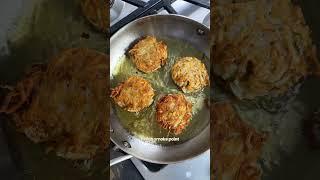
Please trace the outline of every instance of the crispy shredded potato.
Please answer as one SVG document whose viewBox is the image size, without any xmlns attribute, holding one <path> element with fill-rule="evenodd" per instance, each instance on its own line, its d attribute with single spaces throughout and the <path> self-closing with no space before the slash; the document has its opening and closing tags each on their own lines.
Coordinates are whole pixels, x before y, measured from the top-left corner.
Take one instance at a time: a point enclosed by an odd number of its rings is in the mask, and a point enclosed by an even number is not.
<svg viewBox="0 0 320 180">
<path fill-rule="evenodd" d="M 43 75 L 44 70 L 46 69 L 46 65 L 33 65 L 29 71 L 25 74 L 25 78 L 21 81 L 17 83 L 18 84 L 14 87 L 10 87 L 10 89 L 8 86 L 2 87 L 11 91 L 4 99 L 0 107 L 0 113 L 5 113 L 10 114 L 15 112 L 22 106 L 28 102 L 32 92 L 33 92 L 35 87 L 38 87 L 39 84 Z"/>
<path fill-rule="evenodd" d="M 185 57 L 181 58 L 176 62 L 172 68 L 171 72 L 171 76 L 175 83 L 181 88 L 184 93 L 188 93 L 195 92 L 202 90 L 203 88 L 209 84 L 209 76 L 206 68 L 204 63 L 203 63 L 198 59 L 194 57 Z"/>
<path fill-rule="evenodd" d="M 107 28 L 109 27 L 108 20 L 109 22 L 109 8 L 108 4 L 106 0 L 82 0 L 81 3 L 82 11 L 84 15 L 91 24 L 99 30 L 104 31 L 102 32 L 107 32 Z"/>
<path fill-rule="evenodd" d="M 132 49 L 130 49 L 129 53 L 134 63 L 139 70 L 146 73 L 151 73 L 157 70 L 162 66 L 166 64 L 168 54 L 167 51 L 167 46 L 164 42 L 158 41 L 155 37 L 151 36 L 147 36 L 134 45 Z"/>
<path fill-rule="evenodd" d="M 177 135 L 183 132 L 186 128 L 190 122 L 190 120 L 192 116 L 192 104 L 186 100 L 185 96 L 182 94 L 170 94 L 163 96 L 158 102 L 156 108 L 156 116 L 157 120 L 161 126 L 165 129 L 172 131 Z"/>
<path fill-rule="evenodd" d="M 239 116 L 230 103 L 225 102 L 223 103 L 213 103 L 211 107 L 211 130 L 212 128 L 211 139 L 213 145 L 211 148 L 213 155 L 212 164 L 212 175 L 215 176 L 215 179 L 224 180 L 230 179 L 235 180 L 260 180 L 262 172 L 257 162 L 261 155 L 262 149 L 267 137 L 267 134 L 257 132 L 254 128 L 244 122 Z"/>
<path fill-rule="evenodd" d="M 312 42 L 309 29 L 306 24 L 300 8 L 292 4 L 290 0 L 256 0 L 239 3 L 219 4 L 214 7 L 212 19 L 213 26 L 214 46 L 212 52 L 214 73 L 223 80 L 227 88 L 231 90 L 234 95 L 240 99 L 252 99 L 258 96 L 270 95 L 275 96 L 282 95 L 310 74 L 315 74 L 319 75 L 320 69 L 319 63 L 316 57 L 316 49 Z"/>
<path fill-rule="evenodd" d="M 108 80 L 107 76 L 108 72 L 107 58 L 104 54 L 88 49 L 77 48 L 66 50 L 50 61 L 46 68 L 43 66 L 34 66 L 31 72 L 27 74 L 7 96 L 4 103 L 1 107 L 1 112 L 13 115 L 14 121 L 18 128 L 22 132 L 35 143 L 46 142 L 50 149 L 54 150 L 59 156 L 69 159 L 87 159 L 91 158 L 99 152 L 104 151 L 108 145 L 108 141 L 107 132 L 109 128 L 107 119 L 109 110 L 107 100 L 108 84 Z"/>
<path fill-rule="evenodd" d="M 124 82 L 120 84 L 116 87 L 112 89 L 111 96 L 118 105 L 123 108 L 130 112 L 138 112 L 145 108 L 150 106 L 152 104 L 154 95 L 154 90 L 149 82 L 141 77 L 135 76 L 131 76 Z"/>
</svg>

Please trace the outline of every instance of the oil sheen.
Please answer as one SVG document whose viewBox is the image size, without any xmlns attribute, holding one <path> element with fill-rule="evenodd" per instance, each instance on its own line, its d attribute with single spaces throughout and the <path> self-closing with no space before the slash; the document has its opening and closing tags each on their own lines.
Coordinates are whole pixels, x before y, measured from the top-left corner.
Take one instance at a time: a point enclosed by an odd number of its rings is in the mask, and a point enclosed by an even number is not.
<svg viewBox="0 0 320 180">
<path fill-rule="evenodd" d="M 188 43 L 180 40 L 169 38 L 162 38 L 160 40 L 166 43 L 168 47 L 168 57 L 166 65 L 155 72 L 146 74 L 138 70 L 128 56 L 124 55 L 119 59 L 116 68 L 113 70 L 111 80 L 111 87 L 116 87 L 119 83 L 125 81 L 129 76 L 136 75 L 145 78 L 150 82 L 155 91 L 154 101 L 152 105 L 137 113 L 131 113 L 119 107 L 112 100 L 112 105 L 123 127 L 131 134 L 143 140 L 150 138 L 159 138 L 166 137 L 170 138 L 174 137 L 179 138 L 179 141 L 172 142 L 164 141 L 152 141 L 155 143 L 164 145 L 173 144 L 171 143 L 177 144 L 185 142 L 194 137 L 206 127 L 208 126 L 210 113 L 208 108 L 209 92 L 209 87 L 204 88 L 202 91 L 190 94 L 184 94 L 189 102 L 191 102 L 193 107 L 192 112 L 193 115 L 189 125 L 181 134 L 175 135 L 167 130 L 160 127 L 160 126 L 156 120 L 155 114 L 156 104 L 161 97 L 167 94 L 183 93 L 174 83 L 171 77 L 171 69 L 175 62 L 180 58 L 190 56 L 200 59 L 206 66 L 209 72 L 209 59 L 202 53 Z"/>
</svg>

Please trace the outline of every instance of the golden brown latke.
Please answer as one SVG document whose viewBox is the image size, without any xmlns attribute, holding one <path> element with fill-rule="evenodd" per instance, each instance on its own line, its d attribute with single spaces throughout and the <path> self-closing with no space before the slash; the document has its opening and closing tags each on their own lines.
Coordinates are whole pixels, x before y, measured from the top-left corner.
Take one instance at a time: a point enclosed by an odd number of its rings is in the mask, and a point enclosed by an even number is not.
<svg viewBox="0 0 320 180">
<path fill-rule="evenodd" d="M 316 49 L 312 42 L 309 29 L 305 22 L 301 9 L 297 6 L 292 4 L 291 0 L 257 0 L 248 2 L 220 5 L 215 6 L 212 21 L 214 26 L 213 33 L 214 34 L 213 63 L 214 73 L 224 81 L 226 87 L 231 90 L 234 95 L 240 99 L 252 99 L 258 96 L 270 95 L 275 96 L 282 95 L 306 77 L 312 73 L 319 74 L 320 67 L 316 55 Z"/>
<path fill-rule="evenodd" d="M 81 3 L 82 12 L 89 22 L 99 30 L 106 32 L 109 25 L 108 23 L 109 19 L 109 8 L 108 4 L 106 0 L 82 0 Z"/>
<path fill-rule="evenodd" d="M 150 106 L 152 104 L 154 95 L 154 90 L 151 85 L 148 81 L 140 77 L 136 76 L 131 76 L 124 82 L 120 84 L 112 90 L 111 95 L 111 96 L 118 105 L 126 110 L 130 112 L 138 112 L 145 108 Z"/>
<path fill-rule="evenodd" d="M 185 57 L 181 58 L 176 62 L 172 68 L 171 72 L 171 76 L 175 83 L 181 88 L 183 92 L 188 93 L 199 91 L 209 84 L 209 76 L 205 66 L 201 61 L 194 57 Z"/>
<path fill-rule="evenodd" d="M 36 68 L 33 72 L 28 74 L 8 95 L 8 99 L 1 111 L 14 116 L 14 120 L 19 130 L 26 134 L 27 137 L 36 143 L 45 142 L 49 145 L 50 149 L 54 150 L 59 156 L 69 159 L 89 159 L 99 152 L 103 152 L 108 146 L 107 130 L 109 129 L 107 119 L 109 113 L 107 100 L 108 70 L 107 57 L 103 54 L 92 50 L 80 48 L 65 50 L 48 63 L 47 68 Z M 18 106 L 14 107 L 15 102 Z M 6 104 L 12 104 L 7 107 Z"/>
<path fill-rule="evenodd" d="M 150 73 L 155 71 L 157 70 L 166 63 L 167 59 L 167 48 L 166 44 L 162 42 L 157 40 L 156 38 L 151 36 L 148 36 L 136 43 L 133 47 L 129 52 L 130 55 L 134 63 L 139 70 L 146 73 Z"/>
<path fill-rule="evenodd" d="M 258 163 L 258 161 L 261 155 L 263 146 L 266 140 L 267 136 L 266 134 L 257 132 L 255 129 L 243 121 L 229 102 L 224 102 L 222 103 L 214 103 L 211 107 L 211 123 L 210 123 L 212 131 L 211 136 L 212 147 L 211 147 L 213 159 L 212 171 L 211 174 L 215 176 L 215 179 L 223 180 L 227 179 L 240 180 L 257 180 L 261 179 L 262 171 Z"/>
<path fill-rule="evenodd" d="M 23 78 L 20 82 L 19 81 L 15 87 L 12 87 L 6 86 L 6 89 L 10 90 L 10 94 L 9 92 L 7 96 L 6 95 L 0 107 L 0 113 L 4 113 L 8 114 L 15 113 L 22 106 L 29 101 L 31 94 L 34 90 L 39 84 L 46 68 L 46 67 L 47 66 L 38 64 L 39 65 L 33 65 L 30 70 L 26 73 L 24 79 Z"/>
<path fill-rule="evenodd" d="M 192 116 L 192 104 L 186 100 L 185 96 L 181 94 L 168 94 L 170 95 L 166 95 L 159 100 L 156 107 L 156 116 L 157 120 L 162 127 L 169 130 L 169 131 L 173 131 L 176 135 L 180 134 L 188 125 Z"/>
</svg>

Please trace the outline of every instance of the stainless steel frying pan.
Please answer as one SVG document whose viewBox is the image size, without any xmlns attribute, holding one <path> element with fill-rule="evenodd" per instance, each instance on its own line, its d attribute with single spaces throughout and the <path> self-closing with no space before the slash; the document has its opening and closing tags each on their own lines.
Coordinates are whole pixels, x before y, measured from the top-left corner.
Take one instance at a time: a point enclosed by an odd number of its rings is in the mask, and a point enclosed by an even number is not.
<svg viewBox="0 0 320 180">
<path fill-rule="evenodd" d="M 152 35 L 158 38 L 172 38 L 187 42 L 195 47 L 202 52 L 208 57 L 210 57 L 209 30 L 207 27 L 195 21 L 182 16 L 174 15 L 153 15 L 151 16 L 144 17 L 130 23 L 121 29 L 112 36 L 110 42 L 110 78 L 113 79 L 112 73 L 120 59 L 127 51 L 130 44 L 140 38 L 147 35 Z M 181 144 L 177 144 L 168 146 L 161 146 L 143 141 L 129 133 L 121 124 L 114 109 L 111 107 L 110 111 L 111 111 L 110 125 L 111 129 L 110 135 L 112 142 L 116 144 L 120 149 L 129 154 L 129 155 L 109 161 L 112 165 L 127 159 L 133 156 L 146 161 L 154 163 L 165 164 L 174 163 L 192 158 L 208 150 L 210 146 L 209 138 L 210 132 L 210 127 L 208 126 L 193 138 Z"/>
</svg>

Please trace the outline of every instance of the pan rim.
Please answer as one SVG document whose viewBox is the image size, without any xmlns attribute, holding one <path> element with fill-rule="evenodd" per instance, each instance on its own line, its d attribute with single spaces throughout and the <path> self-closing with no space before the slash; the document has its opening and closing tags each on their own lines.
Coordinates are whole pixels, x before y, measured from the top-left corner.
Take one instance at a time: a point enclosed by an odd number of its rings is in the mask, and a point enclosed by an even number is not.
<svg viewBox="0 0 320 180">
<path fill-rule="evenodd" d="M 127 27 L 131 25 L 131 24 L 135 24 L 137 22 L 141 21 L 145 19 L 156 17 L 162 16 L 163 17 L 167 16 L 169 17 L 173 17 L 186 19 L 193 22 L 194 23 L 196 23 L 203 28 L 209 31 L 210 31 L 210 28 L 194 20 L 187 16 L 176 14 L 153 14 L 155 15 L 150 15 L 139 18 L 133 21 L 132 21 L 124 26 L 113 34 L 110 38 L 110 42 L 120 33 Z"/>
<path fill-rule="evenodd" d="M 111 114 L 113 113 L 114 109 L 111 104 L 112 103 L 112 99 L 110 99 L 110 137 L 111 141 L 120 149 L 126 153 L 131 155 L 134 157 L 148 162 L 162 164 L 167 164 L 178 163 L 187 160 L 193 159 L 199 156 L 200 156 L 210 150 L 210 141 L 208 138 L 207 143 L 203 144 L 204 147 L 198 148 L 199 149 L 195 152 L 190 153 L 179 159 L 171 160 L 165 159 L 167 160 L 157 160 L 146 158 L 142 156 L 137 153 L 132 153 L 132 151 L 121 144 L 121 141 L 117 140 L 116 136 L 112 129 L 115 128 L 113 127 L 111 122 L 115 120 L 118 121 L 118 119 L 111 120 L 113 118 Z M 166 17 L 170 18 L 172 17 L 179 18 L 184 20 L 191 21 L 199 27 L 204 29 L 205 31 L 209 32 L 210 30 L 208 27 L 192 19 L 182 15 L 170 14 L 157 14 L 155 15 L 151 15 L 139 18 L 129 23 L 120 29 L 111 36 L 110 41 L 110 46 L 112 46 L 111 43 L 117 36 L 125 31 L 127 27 L 133 24 L 135 24 L 150 18 Z M 206 127 L 194 137 L 180 144 L 172 145 L 168 145 L 171 147 L 177 146 L 181 146 L 189 142 L 190 141 L 195 139 L 202 134 L 207 133 L 209 137 L 210 135 L 210 118 L 208 118 L 209 120 L 208 126 Z M 145 142 L 136 137 L 137 136 L 132 135 L 134 138 L 149 145 L 154 146 L 161 147 L 160 145 Z M 112 69 L 110 69 L 110 81 L 112 78 Z M 109 62 L 112 62 L 111 58 Z M 162 147 L 163 148 L 167 146 L 162 146 Z M 203 136 L 206 137 L 206 135 Z"/>
</svg>

